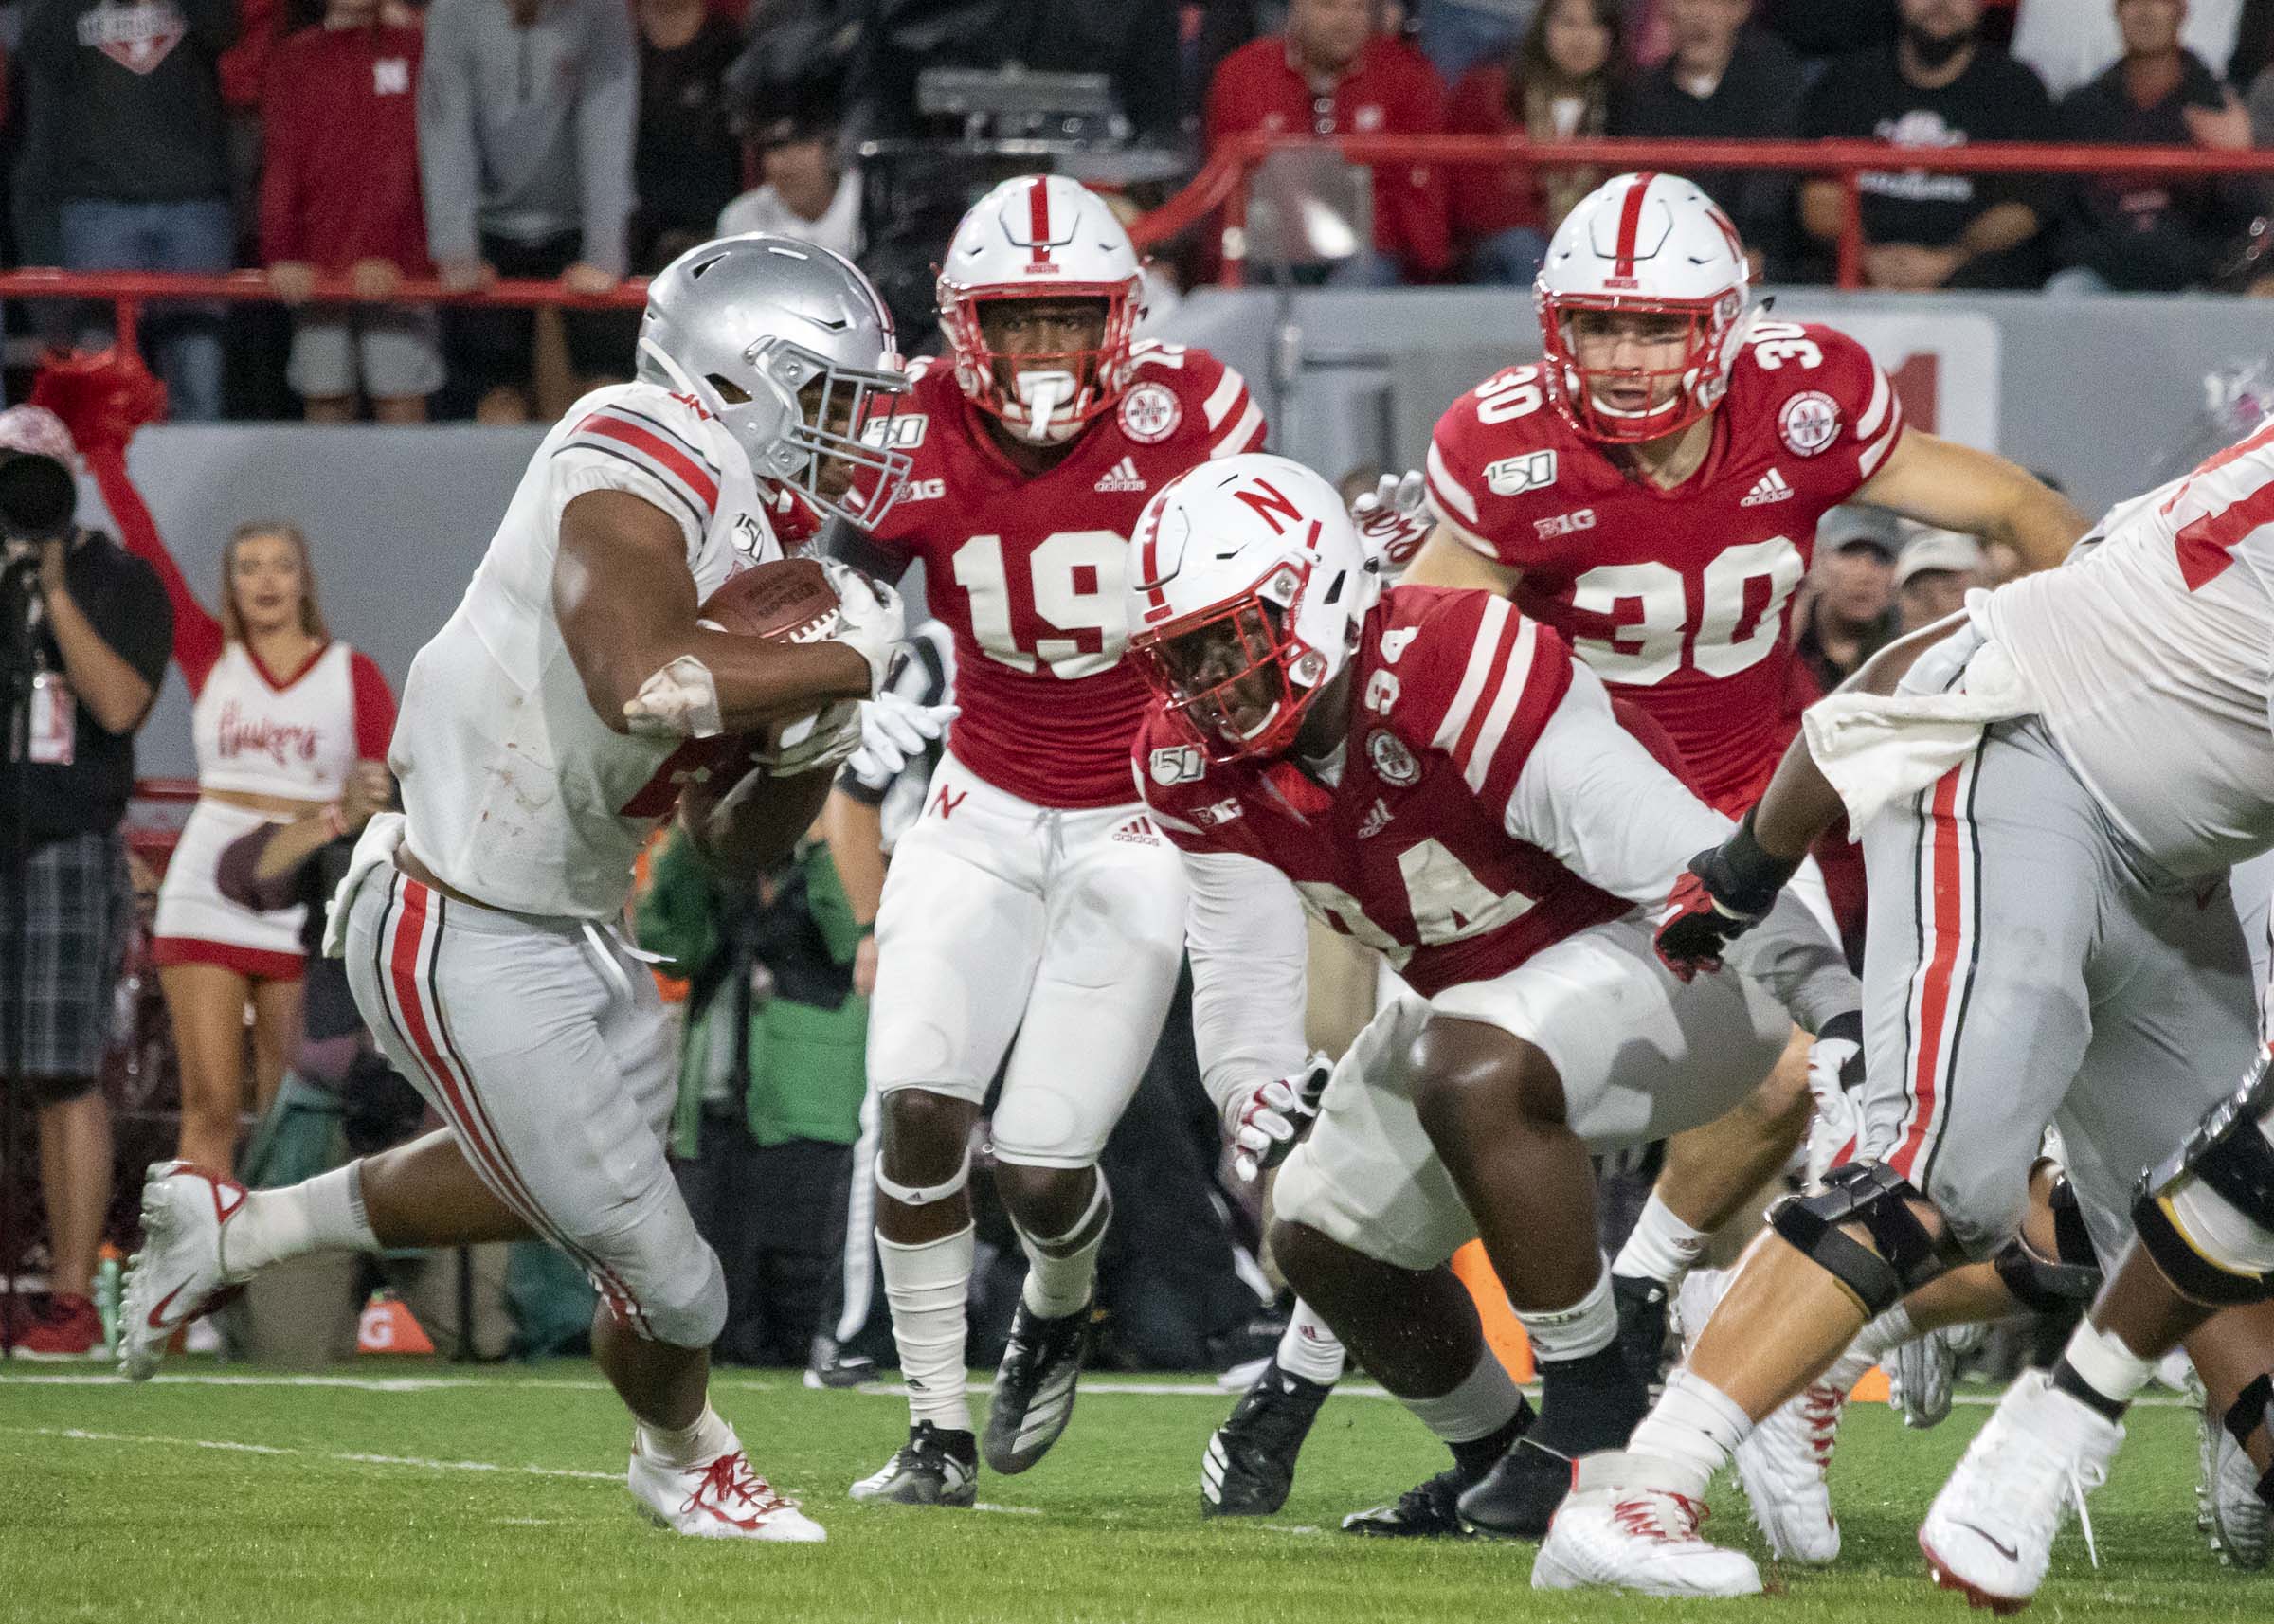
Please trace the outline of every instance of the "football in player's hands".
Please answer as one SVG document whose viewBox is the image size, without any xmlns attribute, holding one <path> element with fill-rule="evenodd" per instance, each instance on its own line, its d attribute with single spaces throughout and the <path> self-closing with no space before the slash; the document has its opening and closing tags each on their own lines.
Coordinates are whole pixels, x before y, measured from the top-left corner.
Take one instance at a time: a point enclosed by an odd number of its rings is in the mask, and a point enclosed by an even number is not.
<svg viewBox="0 0 2274 1624">
<path fill-rule="evenodd" d="M 733 574 L 698 607 L 696 623 L 710 630 L 761 638 L 770 641 L 802 644 L 829 640 L 839 631 L 840 601 L 837 586 L 821 562 L 808 556 L 769 561 Z M 845 714 L 823 712 L 780 722 L 750 735 L 748 751 L 735 751 L 731 758 L 737 762 L 752 756 L 780 777 L 833 764 L 821 759 L 843 740 Z"/>
<path fill-rule="evenodd" d="M 698 623 L 709 629 L 794 643 L 806 643 L 825 640 L 837 631 L 840 597 L 822 563 L 808 556 L 775 560 L 735 573 L 707 598 L 697 611 Z"/>
</svg>

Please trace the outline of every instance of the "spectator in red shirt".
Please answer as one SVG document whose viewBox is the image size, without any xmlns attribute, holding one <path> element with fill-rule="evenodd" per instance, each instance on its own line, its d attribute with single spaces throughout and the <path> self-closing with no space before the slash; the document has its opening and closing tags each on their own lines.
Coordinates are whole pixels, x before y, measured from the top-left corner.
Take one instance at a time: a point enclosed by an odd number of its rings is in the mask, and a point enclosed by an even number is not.
<svg viewBox="0 0 2274 1624">
<path fill-rule="evenodd" d="M 1256 39 L 1223 59 L 1208 90 L 1205 128 L 1211 150 L 1231 135 L 1258 130 L 1317 135 L 1432 134 L 1444 130 L 1444 91 L 1425 59 L 1404 43 L 1376 33 L 1377 0 L 1290 0 L 1285 34 Z M 1346 259 L 1326 280 L 1331 285 L 1385 286 L 1435 278 L 1450 260 L 1444 174 L 1425 165 L 1383 165 L 1373 171 L 1374 248 Z"/>
<path fill-rule="evenodd" d="M 388 294 L 406 278 L 430 275 L 418 164 L 416 97 L 423 41 L 418 12 L 398 0 L 326 0 L 323 22 L 291 36 L 275 49 L 264 99 L 266 162 L 261 195 L 261 246 L 273 290 L 298 310 L 287 375 L 311 422 L 353 421 L 361 392 L 381 423 L 424 422 L 427 399 L 443 382 L 436 317 L 431 307 L 309 304 L 316 277 L 346 275 L 363 293 Z"/>
<path fill-rule="evenodd" d="M 1621 34 L 1616 0 L 1544 0 L 1510 57 L 1471 67 L 1454 88 L 1448 111 L 1448 128 L 1462 134 L 1521 134 L 1536 145 L 1604 135 Z M 1588 168 L 1542 169 L 1506 165 L 1464 170 L 1452 189 L 1451 221 L 1454 239 L 1466 257 L 1470 280 L 1490 284 L 1529 286 L 1538 273 L 1550 235 L 1576 203 L 1601 183 L 1601 171 Z"/>
</svg>

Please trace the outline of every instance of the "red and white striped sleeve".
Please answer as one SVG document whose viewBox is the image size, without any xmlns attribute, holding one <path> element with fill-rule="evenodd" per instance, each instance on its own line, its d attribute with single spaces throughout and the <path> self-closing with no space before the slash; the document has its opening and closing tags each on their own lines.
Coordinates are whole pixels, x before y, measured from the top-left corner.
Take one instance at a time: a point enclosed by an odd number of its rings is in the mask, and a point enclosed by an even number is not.
<svg viewBox="0 0 2274 1624">
<path fill-rule="evenodd" d="M 1202 398 L 1201 412 L 1206 437 L 1206 457 L 1211 460 L 1262 449 L 1268 429 L 1265 417 L 1240 372 L 1211 356 L 1218 374 Z"/>
<path fill-rule="evenodd" d="M 552 452 L 557 477 L 569 496 L 596 489 L 620 489 L 641 496 L 680 522 L 693 553 L 716 515 L 724 472 L 685 407 L 659 388 L 625 392 L 584 411 Z"/>
<path fill-rule="evenodd" d="M 1432 616 L 1427 634 L 1435 644 L 1463 659 L 1451 699 L 1437 719 L 1430 742 L 1459 767 L 1471 792 L 1491 808 L 1507 806 L 1539 737 L 1572 684 L 1573 660 L 1559 637 L 1497 595 L 1478 592 L 1452 594 L 1446 605 Z M 1441 659 L 1431 665 L 1451 675 Z"/>
</svg>

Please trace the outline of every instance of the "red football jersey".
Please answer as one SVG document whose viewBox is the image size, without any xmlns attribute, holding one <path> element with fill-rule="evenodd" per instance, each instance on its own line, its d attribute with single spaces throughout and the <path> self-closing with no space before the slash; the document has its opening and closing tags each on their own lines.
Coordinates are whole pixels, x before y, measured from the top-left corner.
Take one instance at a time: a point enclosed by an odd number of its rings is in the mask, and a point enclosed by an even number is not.
<svg viewBox="0 0 2274 1624">
<path fill-rule="evenodd" d="M 913 460 L 906 487 L 873 537 L 883 549 L 925 562 L 928 606 L 954 634 L 957 715 L 948 745 L 971 771 L 1001 789 L 1043 806 L 1082 809 L 1129 802 L 1128 750 L 1150 691 L 1125 659 L 1125 563 L 1128 536 L 1151 494 L 1201 460 L 1259 449 L 1267 424 L 1239 374 L 1201 350 L 1146 342 L 1137 345 L 1133 380 L 1114 408 L 1091 422 L 1062 462 L 1038 477 L 1015 469 L 990 436 L 986 420 L 964 396 L 947 361 L 916 361 L 913 395 L 892 421 L 892 442 Z"/>
<path fill-rule="evenodd" d="M 1164 712 L 1155 710 L 1139 737 L 1134 765 L 1140 786 L 1161 827 L 1181 848 L 1251 856 L 1287 874 L 1315 917 L 1381 951 L 1421 995 L 1502 975 L 1554 941 L 1628 912 L 1631 904 L 1581 879 L 1548 852 L 1512 838 L 1506 826 L 1509 801 L 1540 733 L 1570 690 L 1574 670 L 1563 640 L 1489 593 L 1404 586 L 1389 589 L 1367 619 L 1356 655 L 1352 714 L 1338 787 L 1329 791 L 1285 760 L 1266 765 L 1211 763 Z"/>
<path fill-rule="evenodd" d="M 1556 628 L 1609 686 L 1645 708 L 1673 737 L 1710 804 L 1729 812 L 1755 799 L 1794 731 L 1789 622 L 1793 595 L 1808 570 L 1819 515 L 1853 496 L 1886 460 L 1904 430 L 1900 405 L 1886 375 L 1853 339 L 1825 326 L 1760 322 L 1738 356 L 1705 461 L 1690 478 L 1670 491 L 1629 475 L 1546 402 L 1539 366 L 1507 369 L 1459 399 L 1439 419 L 1426 460 L 1430 499 L 1436 515 L 1469 546 L 1524 573 L 1514 598 L 1524 611 Z"/>
</svg>

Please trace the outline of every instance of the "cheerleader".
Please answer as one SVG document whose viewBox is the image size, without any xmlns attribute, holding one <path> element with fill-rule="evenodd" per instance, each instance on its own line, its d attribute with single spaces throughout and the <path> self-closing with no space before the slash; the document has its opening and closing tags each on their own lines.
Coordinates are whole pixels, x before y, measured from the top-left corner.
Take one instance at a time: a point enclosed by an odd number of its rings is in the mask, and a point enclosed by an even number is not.
<svg viewBox="0 0 2274 1624">
<path fill-rule="evenodd" d="M 194 699 L 193 727 L 200 791 L 160 887 L 152 949 L 173 1026 L 181 1080 L 180 1158 L 214 1169 L 231 1167 L 245 1099 L 247 1008 L 250 1004 L 252 1110 L 264 1110 L 280 1082 L 298 1027 L 303 907 L 256 911 L 224 896 L 217 878 L 222 852 L 238 838 L 264 824 L 323 819 L 343 829 L 340 803 L 351 770 L 363 762 L 383 763 L 395 718 L 394 697 L 374 662 L 327 632 L 305 536 L 291 523 L 263 520 L 238 526 L 223 553 L 220 614 L 209 613 L 187 583 L 126 472 L 123 435 L 82 453 L 126 547 L 155 568 L 166 588 L 174 622 L 174 656 Z"/>
</svg>

